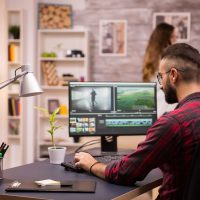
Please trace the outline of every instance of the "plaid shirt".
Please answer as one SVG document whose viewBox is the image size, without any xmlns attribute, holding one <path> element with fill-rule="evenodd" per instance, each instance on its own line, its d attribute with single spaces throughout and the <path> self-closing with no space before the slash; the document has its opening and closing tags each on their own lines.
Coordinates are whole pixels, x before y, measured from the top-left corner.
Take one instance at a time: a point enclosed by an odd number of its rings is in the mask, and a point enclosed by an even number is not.
<svg viewBox="0 0 200 200">
<path fill-rule="evenodd" d="M 148 131 L 145 141 L 139 144 L 136 151 L 131 154 L 126 156 L 119 162 L 110 163 L 106 168 L 105 174 L 106 180 L 112 182 L 123 185 L 133 185 L 134 182 L 142 180 L 153 168 L 160 168 L 163 173 L 163 183 L 159 190 L 159 195 L 156 199 L 163 200 L 177 200 L 182 199 L 185 184 L 189 174 L 196 145 L 200 142 L 200 92 L 198 93 L 193 93 L 182 100 L 177 106 L 175 110 L 168 113 L 159 118 Z"/>
</svg>

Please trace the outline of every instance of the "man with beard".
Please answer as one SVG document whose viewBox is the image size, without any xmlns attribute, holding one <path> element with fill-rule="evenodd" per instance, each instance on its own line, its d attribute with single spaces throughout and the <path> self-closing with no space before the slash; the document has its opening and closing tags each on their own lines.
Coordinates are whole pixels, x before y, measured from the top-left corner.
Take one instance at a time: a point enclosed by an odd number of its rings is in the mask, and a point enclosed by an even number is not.
<svg viewBox="0 0 200 200">
<path fill-rule="evenodd" d="M 165 98 L 168 103 L 173 103 L 178 102 L 178 104 L 174 111 L 172 111 L 160 117 L 148 131 L 145 141 L 141 142 L 137 147 L 136 151 L 126 156 L 120 161 L 113 162 L 106 165 L 102 163 L 97 162 L 90 154 L 82 152 L 75 154 L 75 164 L 76 166 L 101 178 L 114 183 L 124 185 L 132 185 L 137 181 L 142 180 L 153 168 L 160 168 L 163 173 L 163 183 L 159 190 L 158 200 L 163 199 L 178 200 L 183 198 L 184 188 L 190 175 L 192 163 L 194 156 L 195 149 L 200 142 L 200 55 L 198 51 L 189 45 L 182 43 L 177 43 L 167 48 L 163 54 L 161 62 L 159 66 L 159 72 L 157 76 L 161 88 L 165 94 Z"/>
</svg>

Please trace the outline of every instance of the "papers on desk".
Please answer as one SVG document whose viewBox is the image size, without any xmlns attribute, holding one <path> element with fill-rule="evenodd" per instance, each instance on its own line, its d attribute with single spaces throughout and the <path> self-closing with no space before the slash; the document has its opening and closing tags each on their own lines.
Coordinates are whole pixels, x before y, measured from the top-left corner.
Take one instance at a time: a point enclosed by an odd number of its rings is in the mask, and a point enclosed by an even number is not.
<svg viewBox="0 0 200 200">
<path fill-rule="evenodd" d="M 61 185 L 61 182 L 60 181 L 56 181 L 49 179 L 44 179 L 46 180 L 35 181 L 36 184 L 40 186 L 48 186 Z"/>
</svg>

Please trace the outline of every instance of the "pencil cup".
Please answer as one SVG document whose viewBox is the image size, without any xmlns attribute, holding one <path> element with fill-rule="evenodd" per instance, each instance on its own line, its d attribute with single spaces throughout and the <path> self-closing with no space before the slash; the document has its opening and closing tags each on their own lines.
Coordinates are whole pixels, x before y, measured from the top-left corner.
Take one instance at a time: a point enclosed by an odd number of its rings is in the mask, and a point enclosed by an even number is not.
<svg viewBox="0 0 200 200">
<path fill-rule="evenodd" d="M 0 179 L 3 179 L 3 159 L 4 158 L 0 157 Z"/>
</svg>

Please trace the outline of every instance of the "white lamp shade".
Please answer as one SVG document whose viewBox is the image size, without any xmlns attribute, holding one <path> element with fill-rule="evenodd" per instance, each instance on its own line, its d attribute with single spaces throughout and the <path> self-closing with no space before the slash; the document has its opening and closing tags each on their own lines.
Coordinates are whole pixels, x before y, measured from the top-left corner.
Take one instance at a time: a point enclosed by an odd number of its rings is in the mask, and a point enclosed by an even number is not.
<svg viewBox="0 0 200 200">
<path fill-rule="evenodd" d="M 20 87 L 19 96 L 21 97 L 25 97 L 38 95 L 42 93 L 43 93 L 43 92 L 38 83 L 35 77 L 32 72 L 30 72 L 28 73 L 22 77 L 21 84 L 20 82 Z"/>
</svg>

